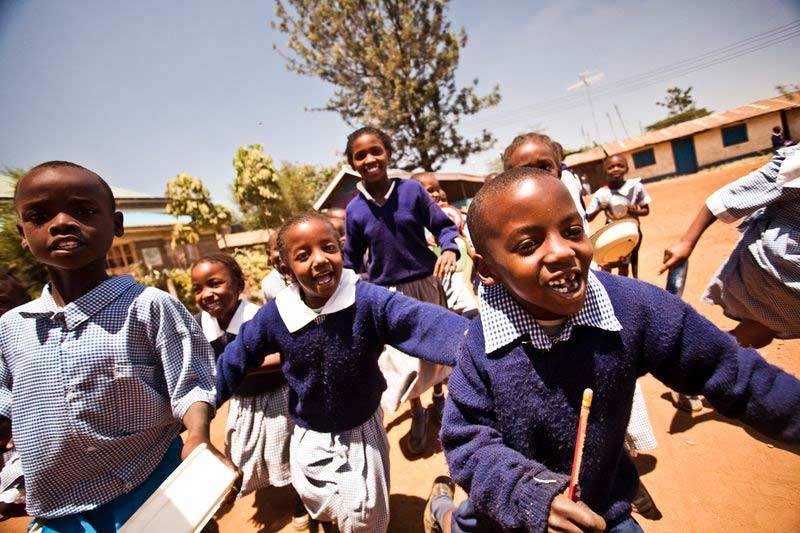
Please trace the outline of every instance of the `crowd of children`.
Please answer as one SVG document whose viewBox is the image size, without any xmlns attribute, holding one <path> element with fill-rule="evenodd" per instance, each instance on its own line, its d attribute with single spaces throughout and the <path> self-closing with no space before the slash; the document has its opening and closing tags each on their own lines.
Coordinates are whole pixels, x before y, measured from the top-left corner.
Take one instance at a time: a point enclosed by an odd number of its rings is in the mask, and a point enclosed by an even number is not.
<svg viewBox="0 0 800 533">
<path fill-rule="evenodd" d="M 385 132 L 366 126 L 347 137 L 346 160 L 362 178 L 348 208 L 296 215 L 272 234 L 268 248 L 272 271 L 262 282 L 263 308 L 245 300 L 243 271 L 231 256 L 219 253 L 202 258 L 191 269 L 192 290 L 200 312 L 194 317 L 170 295 L 104 271 L 105 256 L 124 225 L 108 184 L 95 173 L 74 163 L 55 161 L 36 166 L 19 180 L 14 199 L 23 246 L 47 269 L 50 281 L 34 301 L 9 273 L 0 273 L 0 447 L 13 443 L 0 472 L 0 513 L 14 513 L 24 501 L 35 532 L 117 531 L 192 450 L 203 443 L 241 475 L 239 496 L 268 487 L 292 486 L 296 494 L 294 528 L 304 530 L 312 519 L 344 532 L 385 532 L 389 522 L 389 446 L 382 413 L 410 401 L 412 425 L 405 447 L 413 455 L 427 447 L 428 414 L 418 396 L 433 387 L 432 414 L 441 418 L 441 443 L 451 476 L 436 477 L 422 518 L 427 531 L 642 531 L 631 513 L 631 503 L 641 504 L 642 488 L 629 453 L 656 446 L 637 379 L 648 372 L 682 394 L 703 394 L 717 410 L 777 439 L 800 442 L 800 381 L 765 361 L 752 347 L 799 335 L 800 264 L 796 260 L 800 149 L 782 148 L 769 165 L 713 194 L 683 239 L 665 252 L 665 269 L 685 261 L 705 229 L 717 218 L 727 222 L 750 214 L 742 240 L 707 290 L 707 298 L 742 323 L 728 336 L 675 296 L 626 276 L 638 277 L 637 248 L 616 277 L 595 267 L 587 223 L 604 210 L 608 219 L 648 216 L 650 200 L 639 180 L 628 179 L 626 158 L 612 155 L 605 164 L 608 181 L 585 209 L 581 181 L 564 168 L 561 146 L 542 134 L 521 134 L 503 153 L 504 172 L 487 180 L 464 214 L 450 205 L 435 175 L 426 173 L 407 180 L 388 177 L 393 144 Z M 595 400 L 587 428 L 578 502 L 566 495 L 583 389 L 593 388 Z M 208 427 L 217 407 L 228 401 L 224 455 L 211 445 Z M 754 283 L 771 290 L 760 300 L 745 289 Z M 454 503 L 454 480 L 468 494 L 464 502 Z M 441 383 L 449 377 L 447 400 Z M 473 292 L 472 274 L 481 282 Z"/>
</svg>

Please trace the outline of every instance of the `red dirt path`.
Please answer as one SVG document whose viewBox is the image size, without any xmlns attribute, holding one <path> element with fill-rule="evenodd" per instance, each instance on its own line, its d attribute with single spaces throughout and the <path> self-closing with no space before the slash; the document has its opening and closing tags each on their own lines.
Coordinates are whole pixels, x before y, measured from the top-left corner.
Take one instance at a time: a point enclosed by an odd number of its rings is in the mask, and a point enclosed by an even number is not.
<svg viewBox="0 0 800 533">
<path fill-rule="evenodd" d="M 648 375 L 642 382 L 651 420 L 660 444 L 658 449 L 640 456 L 638 462 L 643 478 L 662 516 L 658 519 L 635 516 L 646 531 L 660 532 L 757 531 L 800 531 L 800 446 L 778 443 L 723 417 L 707 406 L 702 412 L 691 415 L 676 411 L 666 397 L 668 389 Z M 665 279 L 657 274 L 663 249 L 682 234 L 707 196 L 720 186 L 763 164 L 767 159 L 762 157 L 745 160 L 696 174 L 649 185 L 647 189 L 653 199 L 650 216 L 643 219 L 643 244 L 640 255 L 640 276 L 647 281 L 663 287 Z M 422 458 L 409 459 L 399 445 L 411 427 L 408 409 L 406 405 L 398 413 L 385 417 L 391 446 L 392 512 L 390 532 L 422 532 L 422 513 L 432 480 L 448 470 L 435 436 L 431 435 L 428 450 Z M 735 323 L 724 317 L 719 309 L 700 302 L 699 298 L 707 282 L 729 253 L 738 236 L 733 226 L 717 223 L 709 229 L 692 256 L 684 298 L 720 327 L 730 329 Z M 220 532 L 259 531 L 293 531 L 290 522 L 291 499 L 287 489 L 264 491 L 239 500 L 231 510 L 216 521 Z M 770 362 L 800 376 L 800 340 L 774 342 L 760 351 Z M 213 440 L 221 447 L 227 409 L 223 408 L 213 425 Z M 27 519 L 13 519 L 0 523 L 0 532 L 23 532 Z M 457 501 L 465 496 L 459 491 Z"/>
</svg>

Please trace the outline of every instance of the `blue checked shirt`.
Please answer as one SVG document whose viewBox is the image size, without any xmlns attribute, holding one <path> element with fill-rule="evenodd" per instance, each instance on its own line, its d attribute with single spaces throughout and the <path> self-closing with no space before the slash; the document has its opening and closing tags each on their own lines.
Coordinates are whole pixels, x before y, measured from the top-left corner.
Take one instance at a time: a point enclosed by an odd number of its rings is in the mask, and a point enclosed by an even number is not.
<svg viewBox="0 0 800 533">
<path fill-rule="evenodd" d="M 534 347 L 541 350 L 550 350 L 554 343 L 566 341 L 571 337 L 573 325 L 584 325 L 611 331 L 619 331 L 623 328 L 614 313 L 613 307 L 606 290 L 590 270 L 588 279 L 585 303 L 581 310 L 573 316 L 568 317 L 559 335 L 551 339 L 539 323 L 518 303 L 514 299 L 502 284 L 480 286 L 480 300 L 481 320 L 483 325 L 486 354 L 491 353 L 526 335 Z"/>
<path fill-rule="evenodd" d="M 12 420 L 14 442 L 21 454 L 27 494 L 27 512 L 39 518 L 53 518 L 91 510 L 132 490 L 151 474 L 181 429 L 181 419 L 190 405 L 202 401 L 215 406 L 214 353 L 194 319 L 179 302 L 162 291 L 137 284 L 130 275 L 111 278 L 63 308 L 58 308 L 46 286 L 40 298 L 6 313 L 0 320 L 0 414 Z"/>
</svg>

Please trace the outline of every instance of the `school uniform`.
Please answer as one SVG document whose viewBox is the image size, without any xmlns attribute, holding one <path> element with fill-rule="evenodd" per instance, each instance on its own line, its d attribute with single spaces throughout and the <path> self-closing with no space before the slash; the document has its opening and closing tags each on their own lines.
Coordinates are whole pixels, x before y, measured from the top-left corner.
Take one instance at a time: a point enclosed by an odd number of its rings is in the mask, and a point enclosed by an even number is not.
<svg viewBox="0 0 800 533">
<path fill-rule="evenodd" d="M 359 194 L 352 199 L 346 209 L 345 267 L 358 272 L 366 270 L 370 281 L 424 302 L 447 306 L 447 299 L 439 279 L 432 275 L 438 257 L 429 249 L 425 233 L 426 227 L 433 233 L 441 250 L 459 254 L 455 239 L 458 235 L 458 229 L 416 180 L 393 178 L 386 194 L 386 203 L 379 205 L 360 181 L 357 185 Z M 389 345 L 381 357 L 380 364 L 388 385 L 382 404 L 388 411 L 394 411 L 406 400 L 418 397 L 429 388 L 445 380 L 450 375 L 450 368 L 411 357 Z M 365 250 L 369 250 L 370 263 L 364 266 L 363 259 Z"/>
<path fill-rule="evenodd" d="M 725 315 L 736 320 L 754 320 L 776 332 L 776 337 L 785 339 L 800 337 L 800 145 L 779 150 L 768 164 L 718 190 L 707 199 L 706 205 L 716 218 L 728 224 L 747 216 L 738 229 L 742 235 L 728 259 L 720 268 L 705 290 L 702 301 L 722 306 Z"/>
<path fill-rule="evenodd" d="M 275 299 L 278 293 L 287 286 L 285 279 L 280 273 L 277 268 L 273 268 L 262 280 L 261 284 L 261 288 L 264 298 L 265 303 Z"/>
<path fill-rule="evenodd" d="M 266 305 L 241 328 L 239 336 L 228 346 L 217 362 L 218 401 L 222 402 L 236 390 L 247 368 L 258 365 L 266 353 L 280 352 L 283 372 L 290 386 L 289 409 L 295 421 L 290 453 L 293 485 L 313 519 L 336 521 L 341 531 L 385 531 L 388 524 L 389 470 L 388 442 L 381 420 L 380 398 L 387 384 L 376 362 L 385 342 L 391 343 L 406 352 L 438 364 L 454 364 L 456 348 L 453 339 L 462 337 L 468 321 L 440 307 L 422 303 L 363 281 L 352 271 L 345 269 L 335 292 L 320 310 L 307 308 L 296 283 L 280 293 L 275 301 Z"/>
<path fill-rule="evenodd" d="M 288 406 L 289 388 L 283 375 L 279 372 L 247 376 L 230 401 L 225 433 L 225 453 L 244 474 L 239 497 L 270 486 L 282 487 L 291 483 L 289 460 L 289 444 L 294 425 L 289 414 Z M 223 332 L 216 318 L 203 311 L 197 315 L 203 331 L 218 357 L 229 343 L 235 339 L 242 325 L 253 317 L 259 309 L 257 305 L 241 299 L 227 328 Z"/>
<path fill-rule="evenodd" d="M 792 442 L 800 441 L 800 381 L 768 363 L 754 350 L 739 347 L 734 338 L 719 329 L 678 298 L 650 284 L 601 272 L 590 272 L 585 307 L 568 319 L 560 333 L 552 337 L 498 284 L 482 295 L 481 317 L 472 322 L 450 382 L 441 435 L 442 446 L 453 479 L 468 492 L 469 501 L 455 510 L 453 524 L 473 524 L 476 531 L 521 529 L 546 532 L 551 501 L 568 486 L 583 389 L 593 388 L 594 399 L 587 427 L 580 482 L 582 500 L 605 519 L 610 530 L 640 531 L 630 516 L 630 504 L 639 484 L 637 471 L 623 445 L 636 378 L 649 372 L 673 389 L 688 394 L 703 394 L 722 415 L 742 420 L 764 434 Z"/>
<path fill-rule="evenodd" d="M 137 284 L 131 276 L 114 276 L 62 308 L 55 303 L 47 285 L 39 298 L 4 314 L 0 320 L 0 414 L 12 420 L 15 445 L 20 454 L 27 495 L 27 513 L 42 520 L 63 519 L 76 523 L 102 516 L 123 522 L 180 461 L 181 442 L 178 436 L 186 410 L 197 401 L 215 405 L 213 352 L 195 321 L 181 303 L 162 291 Z"/>
</svg>

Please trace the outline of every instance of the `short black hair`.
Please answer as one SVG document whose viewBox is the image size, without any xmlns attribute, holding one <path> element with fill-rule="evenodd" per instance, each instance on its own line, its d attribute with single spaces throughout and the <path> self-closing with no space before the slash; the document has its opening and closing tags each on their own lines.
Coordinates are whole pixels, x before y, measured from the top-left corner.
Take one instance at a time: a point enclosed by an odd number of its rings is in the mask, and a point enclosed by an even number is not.
<svg viewBox="0 0 800 533">
<path fill-rule="evenodd" d="M 519 147 L 528 142 L 533 142 L 542 144 L 551 148 L 556 156 L 556 162 L 559 168 L 562 162 L 561 157 L 562 152 L 557 144 L 547 135 L 536 132 L 529 132 L 517 136 L 512 141 L 505 149 L 501 157 L 504 170 L 509 170 L 510 166 L 510 160 L 513 154 Z"/>
<path fill-rule="evenodd" d="M 551 174 L 540 169 L 528 167 L 520 167 L 505 171 L 484 184 L 473 199 L 468 209 L 467 222 L 472 245 L 478 254 L 486 256 L 486 240 L 490 221 L 497 201 L 502 199 L 507 191 L 515 187 L 522 181 L 526 179 L 546 179 L 560 180 Z M 540 206 L 531 206 L 530 209 L 536 209 Z"/>
<path fill-rule="evenodd" d="M 365 134 L 373 135 L 379 138 L 388 154 L 392 154 L 392 139 L 387 133 L 377 128 L 369 126 L 365 126 L 358 129 L 348 135 L 346 145 L 345 154 L 348 164 L 352 165 L 352 150 L 355 139 Z"/>
<path fill-rule="evenodd" d="M 781 132 L 781 127 L 779 126 L 774 126 L 772 130 L 776 134 Z"/>
<path fill-rule="evenodd" d="M 284 264 L 288 264 L 287 259 L 287 252 L 285 238 L 286 233 L 293 227 L 301 223 L 313 220 L 318 220 L 323 222 L 329 227 L 335 236 L 337 236 L 336 241 L 338 245 L 338 239 L 339 233 L 333 225 L 328 217 L 318 212 L 309 211 L 294 216 L 285 221 L 278 230 L 276 243 L 281 259 Z"/>
<path fill-rule="evenodd" d="M 243 292 L 245 285 L 245 280 L 243 272 L 239 264 L 233 257 L 223 253 L 214 253 L 203 257 L 192 266 L 192 270 L 196 266 L 202 263 L 214 263 L 221 264 L 228 272 L 239 290 Z"/>
<path fill-rule="evenodd" d="M 14 194 L 14 201 L 16 205 L 17 195 L 20 185 L 26 178 L 31 177 L 45 170 L 49 169 L 64 168 L 64 167 L 82 170 L 96 177 L 99 182 L 101 187 L 108 198 L 111 208 L 113 214 L 116 210 L 116 202 L 113 192 L 107 182 L 99 175 L 95 172 L 87 168 L 73 162 L 57 160 L 53 160 L 42 163 L 35 166 L 28 170 L 18 181 L 15 187 Z"/>
</svg>

